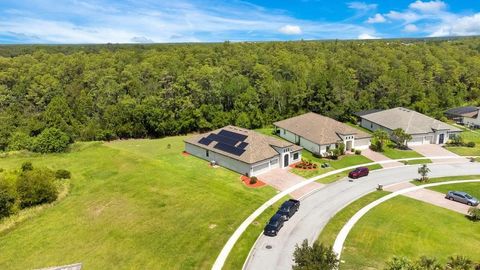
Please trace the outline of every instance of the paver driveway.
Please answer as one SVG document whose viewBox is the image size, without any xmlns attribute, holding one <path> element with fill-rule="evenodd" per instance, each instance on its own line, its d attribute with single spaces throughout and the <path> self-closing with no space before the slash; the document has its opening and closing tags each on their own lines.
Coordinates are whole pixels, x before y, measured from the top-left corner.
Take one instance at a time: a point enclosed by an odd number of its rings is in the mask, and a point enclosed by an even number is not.
<svg viewBox="0 0 480 270">
<path fill-rule="evenodd" d="M 259 179 L 264 182 L 278 190 L 282 191 L 294 185 L 306 180 L 306 179 L 302 177 L 290 172 L 286 169 L 277 168 L 269 171 L 258 176 Z M 291 193 L 290 195 L 295 198 L 299 198 L 315 190 L 323 187 L 325 185 L 315 182 L 314 182 L 307 185 L 302 188 Z"/>
<path fill-rule="evenodd" d="M 445 198 L 445 194 L 435 191 L 427 189 L 421 189 L 402 194 L 404 196 L 435 205 L 444 208 L 458 212 L 462 214 L 467 214 L 468 212 L 469 206 L 461 203 L 449 200 Z M 405 182 L 385 187 L 385 190 L 393 192 L 399 190 L 415 186 L 413 183 Z"/>
<path fill-rule="evenodd" d="M 449 156 L 456 157 L 456 159 L 442 159 L 432 160 L 433 163 L 448 163 L 457 162 L 461 163 L 466 161 L 466 159 L 458 159 L 459 156 L 456 154 L 447 150 L 440 145 L 434 144 L 426 144 L 422 145 L 410 146 L 408 147 L 424 156 L 436 157 L 445 156 Z"/>
<path fill-rule="evenodd" d="M 362 150 L 362 155 L 366 157 L 375 162 L 380 161 L 391 160 L 391 159 L 380 153 L 373 151 L 370 149 L 364 149 L 366 150 Z M 395 167 L 404 166 L 404 164 L 399 162 L 391 162 L 389 163 L 382 164 L 380 165 L 384 168 L 390 168 Z"/>
</svg>

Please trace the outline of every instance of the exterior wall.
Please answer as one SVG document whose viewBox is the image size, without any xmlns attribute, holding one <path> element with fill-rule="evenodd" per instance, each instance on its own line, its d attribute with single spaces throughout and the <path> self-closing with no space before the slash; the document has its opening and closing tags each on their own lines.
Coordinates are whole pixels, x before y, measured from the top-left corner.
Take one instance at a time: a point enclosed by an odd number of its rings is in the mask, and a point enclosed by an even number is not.
<svg viewBox="0 0 480 270">
<path fill-rule="evenodd" d="M 296 134 L 292 133 L 289 131 L 281 128 L 277 128 L 278 132 L 279 132 L 278 135 L 283 138 L 293 143 L 297 143 L 298 142 L 300 138 Z"/>
<path fill-rule="evenodd" d="M 319 145 L 308 140 L 304 138 L 301 138 L 300 141 L 300 146 L 301 146 L 308 151 L 312 153 L 319 154 L 321 154 L 321 150 Z"/>
<path fill-rule="evenodd" d="M 392 130 L 383 127 L 367 120 L 362 118 L 360 124 L 363 127 L 369 130 L 374 131 L 378 129 L 382 129 L 388 132 L 389 134 L 391 131 Z"/>
<path fill-rule="evenodd" d="M 209 151 L 209 157 L 206 156 L 207 150 L 198 146 L 187 143 L 185 143 L 185 151 L 195 156 L 203 159 L 209 161 L 215 161 L 219 165 L 244 175 L 248 173 L 250 176 L 251 170 L 251 165 L 231 158 L 218 153 L 212 152 L 214 151 Z"/>
<path fill-rule="evenodd" d="M 279 156 L 278 156 L 271 159 L 263 161 L 256 163 L 251 166 L 250 176 L 258 176 L 258 175 L 268 171 L 275 168 L 279 168 L 280 164 L 280 161 Z"/>
</svg>

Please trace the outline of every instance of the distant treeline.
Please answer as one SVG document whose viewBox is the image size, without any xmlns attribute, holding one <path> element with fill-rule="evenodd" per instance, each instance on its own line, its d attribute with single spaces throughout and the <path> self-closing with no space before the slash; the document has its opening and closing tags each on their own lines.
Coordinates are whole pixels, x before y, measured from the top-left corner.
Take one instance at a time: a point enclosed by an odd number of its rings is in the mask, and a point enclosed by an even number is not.
<svg viewBox="0 0 480 270">
<path fill-rule="evenodd" d="M 403 106 L 440 118 L 444 109 L 457 105 L 470 104 L 478 105 L 480 94 L 480 37 L 449 40 L 330 41 L 318 42 L 310 41 L 255 43 L 186 44 L 144 45 L 6 46 L 0 46 L 0 150 L 9 149 L 9 144 L 19 147 L 15 140 L 36 137 L 49 127 L 62 131 L 73 140 L 105 140 L 117 138 L 159 137 L 213 129 L 230 123 L 251 129 L 268 125 L 277 120 L 308 111 L 313 111 L 342 120 L 349 120 L 357 110 Z"/>
</svg>

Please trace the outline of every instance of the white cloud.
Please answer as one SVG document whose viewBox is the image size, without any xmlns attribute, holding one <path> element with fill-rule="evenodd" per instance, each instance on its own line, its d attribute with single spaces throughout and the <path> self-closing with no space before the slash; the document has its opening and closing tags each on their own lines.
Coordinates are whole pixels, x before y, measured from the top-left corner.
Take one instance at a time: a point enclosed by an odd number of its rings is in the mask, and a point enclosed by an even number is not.
<svg viewBox="0 0 480 270">
<path fill-rule="evenodd" d="M 361 39 L 380 39 L 380 37 L 368 34 L 369 33 L 363 33 L 361 34 L 356 38 Z"/>
<path fill-rule="evenodd" d="M 418 0 L 417 1 L 410 4 L 409 7 L 411 9 L 426 13 L 434 13 L 445 9 L 446 8 L 446 4 L 442 1 L 437 0 L 433 1 L 425 2 Z"/>
<path fill-rule="evenodd" d="M 411 33 L 413 32 L 417 32 L 419 30 L 417 26 L 413 24 L 409 24 L 405 25 L 405 26 L 403 30 L 405 32 Z"/>
<path fill-rule="evenodd" d="M 476 35 L 480 35 L 480 13 L 476 13 L 475 15 L 469 16 L 458 17 L 454 18 L 450 18 L 444 21 L 438 25 L 434 27 L 434 31 L 429 35 L 433 37 L 446 36 L 463 36 Z"/>
<path fill-rule="evenodd" d="M 421 17 L 420 15 L 416 13 L 411 11 L 402 12 L 392 11 L 388 12 L 390 13 L 385 14 L 385 18 L 386 17 L 393 20 L 401 20 L 406 22 L 404 23 L 409 23 L 417 21 L 422 18 Z"/>
<path fill-rule="evenodd" d="M 283 25 L 279 30 L 281 33 L 291 35 L 298 35 L 302 33 L 302 31 L 300 27 L 296 25 Z"/>
<path fill-rule="evenodd" d="M 378 13 L 373 16 L 374 17 L 369 17 L 366 22 L 371 24 L 376 23 L 381 23 L 386 22 L 386 20 L 384 16 Z"/>
<path fill-rule="evenodd" d="M 368 4 L 364 2 L 349 2 L 351 3 L 347 3 L 348 8 L 362 11 L 366 11 L 373 10 L 377 8 L 377 4 Z"/>
</svg>

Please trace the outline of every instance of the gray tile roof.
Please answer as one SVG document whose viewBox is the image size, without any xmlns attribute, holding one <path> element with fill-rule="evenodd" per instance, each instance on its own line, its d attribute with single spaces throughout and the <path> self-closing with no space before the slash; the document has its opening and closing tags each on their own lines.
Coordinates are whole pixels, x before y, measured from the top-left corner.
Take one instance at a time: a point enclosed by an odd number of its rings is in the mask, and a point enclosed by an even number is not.
<svg viewBox="0 0 480 270">
<path fill-rule="evenodd" d="M 184 140 L 186 142 L 208 150 L 212 152 L 216 152 L 221 154 L 246 163 L 251 164 L 277 156 L 279 154 L 272 146 L 283 148 L 286 147 L 290 147 L 292 151 L 298 151 L 302 149 L 301 147 L 286 141 L 269 136 L 250 130 L 229 125 L 225 127 L 206 133 L 193 136 Z M 208 145 L 200 144 L 199 140 L 211 134 L 217 134 L 222 130 L 224 130 L 233 132 L 247 136 L 244 142 L 248 143 L 243 153 L 239 156 L 214 148 L 217 142 L 213 141 Z"/>
<path fill-rule="evenodd" d="M 323 116 L 312 112 L 280 121 L 274 123 L 275 126 L 285 129 L 308 140 L 321 145 L 337 143 L 341 139 L 340 135 L 355 135 L 355 138 L 368 138 L 372 136 L 367 133 L 352 127 L 328 117 Z"/>
<path fill-rule="evenodd" d="M 479 109 L 478 107 L 470 106 L 466 106 L 464 107 L 460 107 L 452 108 L 446 111 L 445 114 L 453 116 L 462 116 L 474 118 L 477 117 L 478 113 L 479 113 Z"/>
<path fill-rule="evenodd" d="M 448 130 L 452 132 L 458 132 L 462 130 L 428 116 L 425 115 L 412 110 L 401 107 L 394 108 L 361 116 L 362 118 L 391 130 L 402 128 L 407 134 L 422 134 L 429 133 L 436 130 Z"/>
</svg>

